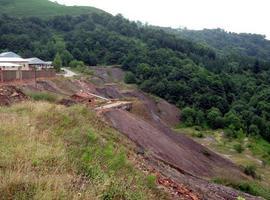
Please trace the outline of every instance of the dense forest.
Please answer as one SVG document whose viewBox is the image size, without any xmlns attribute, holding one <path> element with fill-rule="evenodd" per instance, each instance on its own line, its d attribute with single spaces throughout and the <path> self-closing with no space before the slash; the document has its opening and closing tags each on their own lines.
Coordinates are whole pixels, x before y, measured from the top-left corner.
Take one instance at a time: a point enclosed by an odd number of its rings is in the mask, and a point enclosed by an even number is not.
<svg viewBox="0 0 270 200">
<path fill-rule="evenodd" d="M 215 50 L 219 56 L 224 57 L 231 57 L 238 58 L 245 57 L 251 57 L 257 59 L 268 61 L 270 60 L 270 41 L 265 38 L 267 37 L 263 35 L 243 33 L 239 34 L 230 32 L 226 32 L 225 30 L 221 29 L 211 29 L 195 30 L 181 29 L 177 29 L 158 27 L 154 27 L 152 28 L 161 29 L 165 31 L 176 35 L 182 38 L 190 39 L 193 41 L 201 43 L 210 46 L 215 49 Z"/>
<path fill-rule="evenodd" d="M 267 49 L 270 41 L 264 40 L 255 47 L 260 49 L 263 53 L 256 50 L 256 54 L 250 55 L 245 48 L 239 44 L 238 53 L 227 53 L 226 48 L 220 48 L 209 42 L 195 42 L 185 37 L 181 37 L 177 34 L 138 23 L 128 21 L 120 15 L 114 16 L 104 13 L 93 13 L 89 15 L 71 16 L 60 16 L 49 19 L 41 19 L 36 17 L 22 18 L 16 18 L 1 14 L 0 21 L 0 51 L 8 50 L 17 52 L 25 57 L 39 57 L 46 60 L 54 60 L 66 66 L 76 67 L 76 63 L 82 61 L 87 65 L 120 65 L 128 72 L 124 80 L 128 83 L 137 83 L 142 90 L 159 96 L 178 106 L 182 109 L 182 120 L 188 125 L 195 125 L 213 128 L 224 128 L 229 136 L 233 137 L 242 134 L 261 136 L 270 142 L 270 69 L 269 56 Z M 262 36 L 253 36 L 241 42 L 254 43 L 253 38 Z"/>
</svg>

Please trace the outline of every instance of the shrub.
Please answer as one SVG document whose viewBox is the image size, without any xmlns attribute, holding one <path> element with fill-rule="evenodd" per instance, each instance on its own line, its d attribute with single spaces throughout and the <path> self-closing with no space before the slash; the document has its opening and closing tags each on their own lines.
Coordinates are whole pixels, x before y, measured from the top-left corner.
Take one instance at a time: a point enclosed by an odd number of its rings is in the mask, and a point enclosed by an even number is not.
<svg viewBox="0 0 270 200">
<path fill-rule="evenodd" d="M 147 186 L 152 189 L 156 186 L 156 176 L 154 175 L 148 175 L 146 179 L 147 183 Z"/>
<path fill-rule="evenodd" d="M 135 84 L 136 83 L 136 79 L 135 75 L 131 72 L 127 72 L 125 75 L 124 81 L 126 82 L 124 83 L 131 84 Z"/>
<path fill-rule="evenodd" d="M 236 152 L 241 153 L 245 150 L 244 149 L 242 145 L 240 144 L 235 144 L 233 147 Z"/>
<path fill-rule="evenodd" d="M 80 67 L 84 67 L 85 65 L 83 61 L 73 60 L 69 63 L 69 67 L 75 68 Z"/>
<path fill-rule="evenodd" d="M 222 114 L 218 108 L 214 108 L 214 107 L 210 109 L 207 114 L 207 118 L 209 126 L 214 129 L 221 128 L 224 126 L 224 121 L 222 115 Z"/>
<path fill-rule="evenodd" d="M 228 127 L 232 126 L 233 128 L 234 126 L 234 130 L 239 130 L 242 126 L 241 120 L 240 120 L 239 116 L 235 113 L 231 111 L 227 113 L 226 113 L 224 117 L 225 125 Z"/>
<path fill-rule="evenodd" d="M 249 165 L 244 168 L 244 172 L 245 174 L 253 177 L 253 178 L 257 178 L 256 169 L 257 168 L 253 165 Z"/>
<path fill-rule="evenodd" d="M 57 98 L 57 96 L 50 93 L 42 92 L 33 92 L 27 95 L 31 96 L 30 97 L 36 101 L 45 101 L 52 102 L 56 102 Z"/>
<path fill-rule="evenodd" d="M 264 197 L 266 199 L 270 199 L 270 189 L 262 186 L 255 182 L 238 182 L 227 179 L 220 178 L 217 178 L 213 179 L 213 182 L 218 184 L 222 184 L 223 185 L 228 186 L 241 191 L 252 195 Z"/>
<path fill-rule="evenodd" d="M 195 124 L 194 123 L 196 115 L 196 110 L 193 108 L 187 107 L 182 110 L 182 114 L 181 116 L 183 121 L 187 126 L 191 126 Z"/>
</svg>

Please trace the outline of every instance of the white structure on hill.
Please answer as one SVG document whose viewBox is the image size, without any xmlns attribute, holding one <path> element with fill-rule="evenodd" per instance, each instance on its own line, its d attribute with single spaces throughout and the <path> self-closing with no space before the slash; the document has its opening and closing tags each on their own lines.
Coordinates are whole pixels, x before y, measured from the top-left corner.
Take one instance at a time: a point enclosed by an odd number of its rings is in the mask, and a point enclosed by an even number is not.
<svg viewBox="0 0 270 200">
<path fill-rule="evenodd" d="M 17 69 L 25 70 L 29 70 L 29 66 L 28 61 L 22 58 L 18 57 L 0 57 L 0 62 L 2 71 L 3 70 L 19 70 Z"/>
<path fill-rule="evenodd" d="M 43 69 L 53 68 L 52 63 L 50 62 L 46 62 L 38 58 L 27 58 L 26 61 L 27 59 L 30 68 Z"/>
<path fill-rule="evenodd" d="M 24 59 L 20 56 L 17 54 L 13 52 L 5 52 L 0 54 L 0 69 L 3 70 L 19 70 L 17 69 L 26 70 L 30 70 L 35 68 L 38 69 L 46 69 L 53 68 L 52 63 L 53 62 L 46 62 L 38 58 L 32 58 Z"/>
</svg>

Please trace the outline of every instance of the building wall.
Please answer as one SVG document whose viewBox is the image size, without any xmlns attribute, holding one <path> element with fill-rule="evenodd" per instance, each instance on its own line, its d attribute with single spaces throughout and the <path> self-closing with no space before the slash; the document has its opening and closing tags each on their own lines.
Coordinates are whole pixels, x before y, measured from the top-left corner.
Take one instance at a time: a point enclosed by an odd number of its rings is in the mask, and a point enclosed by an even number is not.
<svg viewBox="0 0 270 200">
<path fill-rule="evenodd" d="M 12 63 L 17 64 L 22 66 L 21 69 L 24 70 L 29 70 L 30 68 L 29 69 L 29 64 L 26 62 L 9 62 Z M 2 68 L 1 66 L 2 69 L 9 70 L 19 70 L 18 67 L 10 68 L 12 67 L 8 67 Z"/>
<path fill-rule="evenodd" d="M 29 80 L 37 78 L 46 78 L 55 77 L 56 75 L 55 71 L 53 70 L 45 70 L 35 71 L 37 72 L 30 70 L 0 70 L 0 82 L 21 81 L 19 80 Z"/>
</svg>

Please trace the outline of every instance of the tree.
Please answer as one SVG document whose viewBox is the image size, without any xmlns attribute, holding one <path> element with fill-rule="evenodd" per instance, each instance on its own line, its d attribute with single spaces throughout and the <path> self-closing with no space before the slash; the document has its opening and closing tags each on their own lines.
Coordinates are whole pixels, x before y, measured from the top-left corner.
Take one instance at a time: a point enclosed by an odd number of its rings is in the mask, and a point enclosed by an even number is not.
<svg viewBox="0 0 270 200">
<path fill-rule="evenodd" d="M 261 71 L 260 66 L 260 64 L 258 60 L 256 60 L 253 66 L 253 71 L 256 75 L 257 74 Z"/>
<path fill-rule="evenodd" d="M 226 127 L 233 127 L 234 130 L 240 130 L 242 126 L 241 120 L 240 119 L 235 112 L 229 111 L 231 112 L 226 113 L 224 117 L 224 119 Z"/>
<path fill-rule="evenodd" d="M 63 64 L 63 66 L 68 66 L 71 61 L 73 60 L 73 56 L 72 55 L 68 50 L 64 50 L 61 55 L 62 60 Z"/>
<path fill-rule="evenodd" d="M 126 81 L 124 82 L 128 84 L 132 84 L 136 83 L 136 79 L 135 75 L 131 72 L 127 72 L 125 75 L 124 81 Z"/>
<path fill-rule="evenodd" d="M 222 114 L 218 108 L 214 108 L 214 107 L 212 108 L 208 111 L 207 116 L 208 123 L 210 127 L 215 129 L 220 128 L 222 128 L 224 125 L 224 121 L 222 117 Z"/>
<path fill-rule="evenodd" d="M 61 57 L 59 53 L 57 53 L 54 59 L 53 64 L 54 67 L 57 72 L 59 72 L 61 69 L 62 65 L 62 61 Z"/>
<path fill-rule="evenodd" d="M 196 111 L 195 109 L 190 107 L 187 107 L 183 109 L 181 114 L 181 118 L 186 125 L 190 126 L 194 125 L 195 120 L 196 116 Z"/>
</svg>

